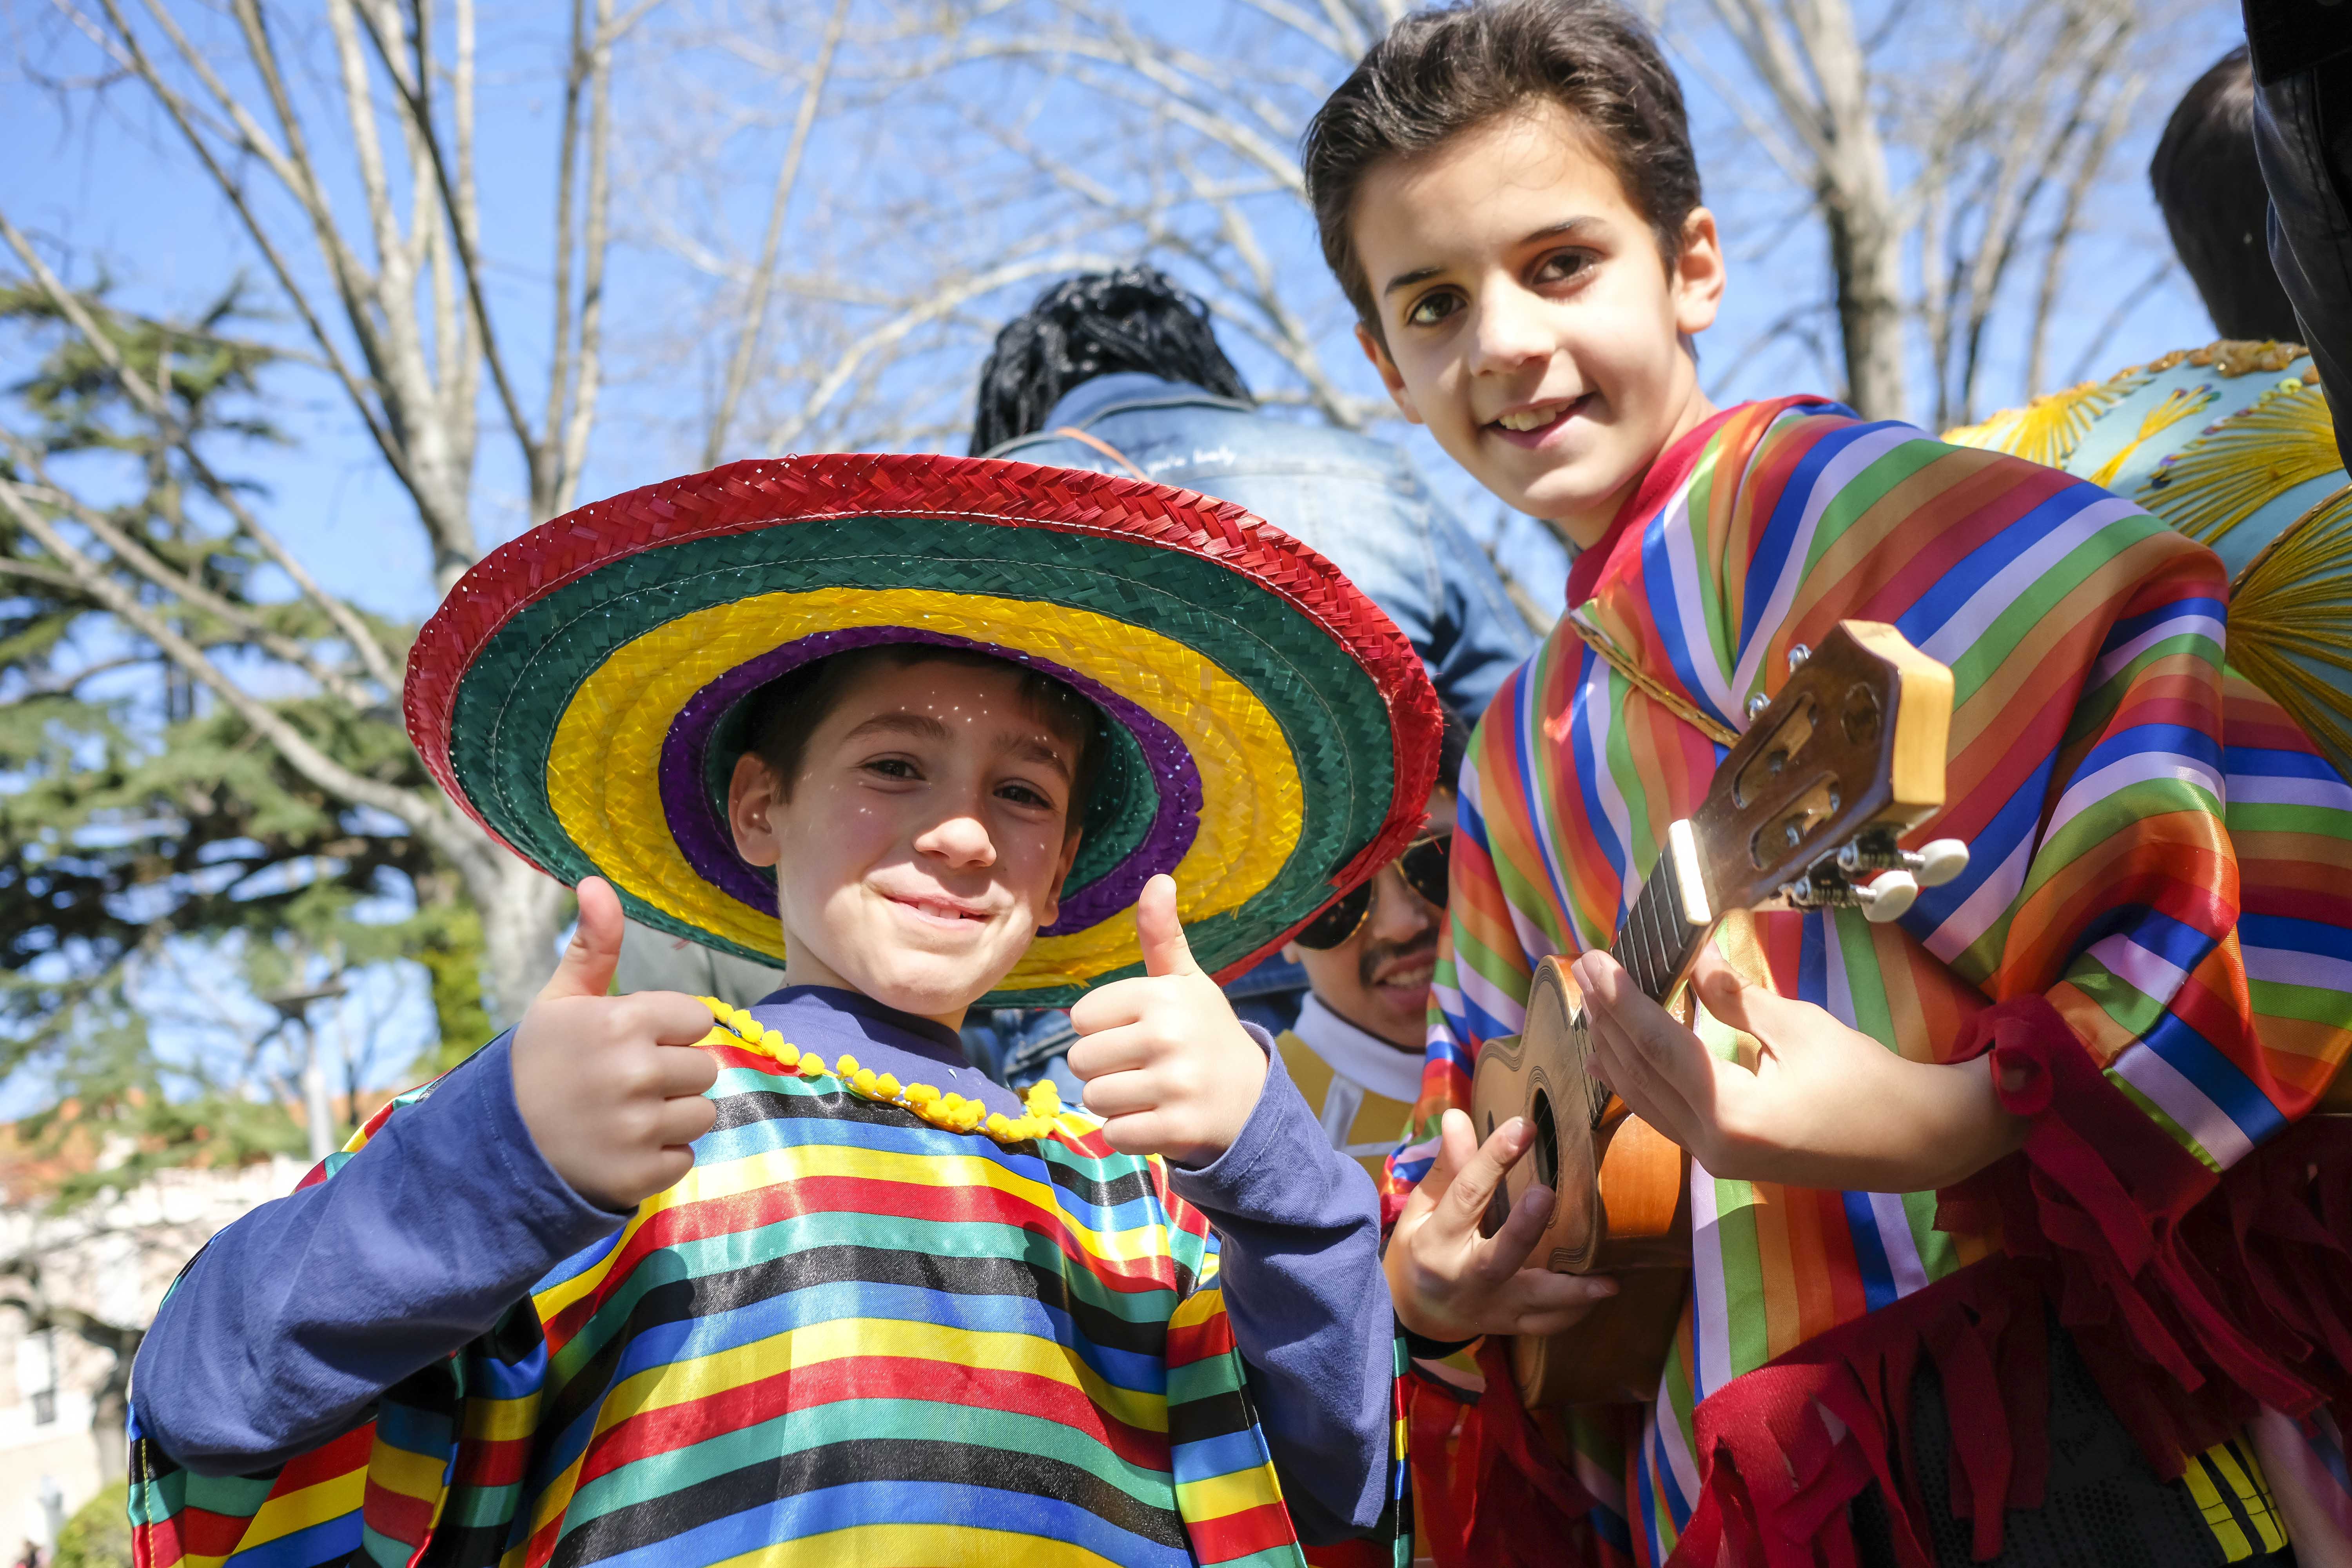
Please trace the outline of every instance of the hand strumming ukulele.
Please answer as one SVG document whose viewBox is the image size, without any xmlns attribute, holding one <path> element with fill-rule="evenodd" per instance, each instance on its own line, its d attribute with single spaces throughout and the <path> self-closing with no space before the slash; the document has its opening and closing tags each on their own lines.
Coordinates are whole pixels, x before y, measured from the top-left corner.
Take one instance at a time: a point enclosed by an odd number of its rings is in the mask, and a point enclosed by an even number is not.
<svg viewBox="0 0 2352 1568">
<path fill-rule="evenodd" d="M 1671 1006 L 1723 914 L 1733 910 L 1858 905 L 1874 922 L 1894 920 L 1910 908 L 1921 886 L 1938 886 L 1966 868 L 1967 848 L 1951 839 L 1905 851 L 1895 840 L 1941 809 L 1954 681 L 1948 669 L 1913 648 L 1891 625 L 1841 621 L 1816 652 L 1792 649 L 1790 678 L 1724 759 L 1697 813 L 1674 824 L 1610 951 L 1647 996 Z M 1475 1063 L 1472 1115 L 1481 1139 L 1515 1115 L 1528 1117 L 1535 1138 L 1491 1203 L 1484 1228 L 1491 1236 L 1530 1184 L 1550 1187 L 1556 1203 L 1532 1258 L 1553 1271 L 1618 1275 L 1621 1290 L 1565 1334 L 1514 1341 L 1514 1374 L 1528 1407 L 1652 1397 L 1679 1316 L 1691 1262 L 1687 1153 L 1636 1117 L 1589 1073 L 1585 1024 L 1563 964 L 1547 957 L 1536 972 L 1521 1035 L 1484 1044 Z"/>
</svg>

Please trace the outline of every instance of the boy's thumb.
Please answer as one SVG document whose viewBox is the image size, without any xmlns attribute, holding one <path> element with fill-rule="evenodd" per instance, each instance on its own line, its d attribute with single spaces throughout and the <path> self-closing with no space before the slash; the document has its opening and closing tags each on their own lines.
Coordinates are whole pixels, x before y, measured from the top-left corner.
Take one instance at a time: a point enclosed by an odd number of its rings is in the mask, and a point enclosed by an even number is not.
<svg viewBox="0 0 2352 1568">
<path fill-rule="evenodd" d="M 1163 873 L 1150 879 L 1136 905 L 1139 933 L 1147 976 L 1199 973 L 1200 970 L 1190 951 L 1177 911 L 1177 889 L 1173 879 Z"/>
<path fill-rule="evenodd" d="M 1722 1024 L 1751 1035 L 1759 1035 L 1765 1025 L 1760 1013 L 1777 998 L 1770 993 L 1749 984 L 1710 941 L 1702 951 L 1692 971 L 1692 984 L 1708 1014 Z"/>
<path fill-rule="evenodd" d="M 608 993 L 617 965 L 625 928 L 621 905 L 617 895 L 604 879 L 591 877 L 577 886 L 578 919 L 572 937 L 563 952 L 556 970 L 541 993 L 541 997 L 604 996 Z"/>
</svg>

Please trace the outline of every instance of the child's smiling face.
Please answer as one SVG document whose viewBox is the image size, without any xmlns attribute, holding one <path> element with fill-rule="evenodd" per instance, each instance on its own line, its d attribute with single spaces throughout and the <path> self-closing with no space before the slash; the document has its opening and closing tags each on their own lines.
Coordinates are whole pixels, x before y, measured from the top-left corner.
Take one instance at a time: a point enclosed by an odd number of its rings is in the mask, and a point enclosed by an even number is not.
<svg viewBox="0 0 2352 1568">
<path fill-rule="evenodd" d="M 809 733 L 797 778 L 782 792 L 767 764 L 751 754 L 739 761 L 729 803 L 737 849 L 754 864 L 776 866 L 779 906 L 788 952 L 787 983 L 845 986 L 902 1011 L 957 1026 L 966 1008 L 1010 973 L 1041 929 L 1057 918 L 1059 891 L 1077 851 L 1078 836 L 1064 831 L 1081 738 L 1056 732 L 1022 700 L 1020 668 L 930 661 L 865 668 Z"/>
<path fill-rule="evenodd" d="M 1538 100 L 1411 158 L 1392 158 L 1369 173 L 1356 197 L 1349 228 L 1386 342 L 1360 327 L 1358 334 L 1405 417 L 1427 425 L 1443 448 L 1511 507 L 1559 523 L 1580 546 L 1596 542 L 1660 449 L 1713 413 L 1679 339 L 1713 322 L 1724 277 L 1712 216 L 1702 207 L 1690 214 L 1676 266 L 1664 267 L 1654 232 L 1585 129 L 1558 104 Z"/>
</svg>

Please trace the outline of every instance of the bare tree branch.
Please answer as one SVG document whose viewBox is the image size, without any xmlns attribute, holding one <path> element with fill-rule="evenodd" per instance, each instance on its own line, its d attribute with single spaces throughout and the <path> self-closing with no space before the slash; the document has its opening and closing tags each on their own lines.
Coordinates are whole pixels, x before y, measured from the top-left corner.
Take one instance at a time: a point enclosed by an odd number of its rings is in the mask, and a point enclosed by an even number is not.
<svg viewBox="0 0 2352 1568">
<path fill-rule="evenodd" d="M 390 700 L 388 694 L 370 694 L 353 684 L 341 672 L 320 662 L 309 647 L 264 626 L 256 616 L 163 562 L 100 511 L 53 483 L 37 450 L 13 435 L 0 430 L 0 440 L 18 466 L 39 481 L 40 489 L 19 484 L 19 492 L 64 510 L 108 548 L 119 562 L 155 587 L 215 617 L 279 658 L 295 667 L 339 700 L 362 710 Z"/>
<path fill-rule="evenodd" d="M 424 498 L 406 452 L 379 412 L 370 392 L 346 361 L 257 214 L 242 182 L 226 172 L 199 131 L 192 107 L 163 78 L 114 0 L 100 0 L 115 29 L 111 41 L 116 54 L 152 93 L 216 187 L 230 205 L 325 362 L 344 390 L 355 413 L 362 418 L 378 449 L 403 484 Z M 239 149 L 259 157 L 299 198 L 299 184 L 284 155 L 240 107 L 233 110 Z M 226 94 L 208 68 L 199 68 L 199 77 L 217 97 Z M 362 356 L 373 361 L 363 331 L 361 342 Z M 344 292 L 347 308 L 352 296 Z"/>
<path fill-rule="evenodd" d="M 341 798 L 388 813 L 432 840 L 454 859 L 475 858 L 492 849 L 444 804 L 361 775 L 330 758 L 277 712 L 247 692 L 149 606 L 140 602 L 57 530 L 15 483 L 0 479 L 0 510 L 4 510 L 70 573 L 78 586 L 148 640 L 192 678 L 203 683 L 254 730 L 265 736 L 289 764 L 319 787 Z"/>
<path fill-rule="evenodd" d="M 299 559 L 238 500 L 234 490 L 214 474 L 169 404 L 138 372 L 125 363 L 110 338 L 100 329 L 76 296 L 64 286 L 8 218 L 0 211 L 0 236 L 27 268 L 51 304 L 72 327 L 138 405 L 152 418 L 190 461 L 194 474 L 239 526 L 337 626 L 373 679 L 388 693 L 400 686 L 387 655 L 369 627 L 344 602 L 326 593 Z"/>
<path fill-rule="evenodd" d="M 791 134 L 779 167 L 759 260 L 754 268 L 718 408 L 714 412 L 704 445 L 700 467 L 708 468 L 718 465 L 746 385 L 765 318 L 786 216 L 807 144 L 850 8 L 850 0 L 835 0 L 807 83 L 803 90 Z"/>
<path fill-rule="evenodd" d="M 549 493 L 537 500 L 539 512 L 551 516 L 573 506 L 602 384 L 603 314 L 609 237 L 612 66 L 612 0 L 596 0 L 596 33 L 590 61 L 591 105 L 585 196 L 586 216 L 583 238 L 583 290 L 576 368 L 570 390 L 571 416 L 560 433 L 551 424 L 545 436 L 550 443 L 560 441 Z"/>
<path fill-rule="evenodd" d="M 1052 272 L 1106 268 L 1115 264 L 1111 258 L 1059 252 L 1006 265 L 942 286 L 929 297 L 912 304 L 856 341 L 809 394 L 800 411 L 772 430 L 763 444 L 769 452 L 790 453 L 869 357 L 900 342 L 916 330 L 944 316 L 966 301 L 992 292 L 1009 284 Z"/>
<path fill-rule="evenodd" d="M 2146 79 L 2134 72 L 2113 93 L 2107 115 L 2077 161 L 2064 192 L 2055 226 L 2046 244 L 2030 331 L 2025 390 L 2029 398 L 2049 390 L 2045 379 L 2049 329 L 2060 305 L 2072 244 L 2082 230 L 2085 204 L 2105 171 L 2109 153 L 2126 128 Z"/>
</svg>

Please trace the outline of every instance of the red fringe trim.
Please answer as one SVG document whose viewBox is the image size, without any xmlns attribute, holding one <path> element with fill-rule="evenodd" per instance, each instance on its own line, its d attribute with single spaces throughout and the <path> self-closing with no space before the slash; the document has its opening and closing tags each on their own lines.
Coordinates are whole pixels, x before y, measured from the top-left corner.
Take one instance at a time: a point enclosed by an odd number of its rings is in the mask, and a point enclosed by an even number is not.
<svg viewBox="0 0 2352 1568">
<path fill-rule="evenodd" d="M 1918 1533 L 1916 1480 L 1910 1446 L 1911 1381 L 1923 1358 L 1938 1369 L 1952 1430 L 1950 1491 L 1955 1512 L 1972 1521 L 1977 1554 L 1997 1552 L 2004 1509 L 2038 1507 L 2048 1464 L 2042 1419 L 2048 1399 L 2047 1339 L 2040 1289 L 2026 1269 L 1998 1258 L 1955 1274 L 1892 1305 L 1825 1333 L 1725 1386 L 1698 1405 L 1694 1425 L 1705 1487 L 1670 1563 L 1845 1568 L 1856 1560 L 1845 1508 L 1874 1481 L 1886 1499 L 1896 1550 L 1906 1566 L 1934 1568 L 1934 1558 Z"/>
<path fill-rule="evenodd" d="M 1417 1523 L 1439 1568 L 1547 1568 L 1561 1563 L 1599 1563 L 1591 1514 L 1597 1503 L 1555 1458 L 1517 1398 L 1505 1342 L 1489 1337 L 1476 1352 L 1486 1388 L 1475 1405 L 1413 1375 L 1407 1376 L 1408 1456 L 1412 1466 Z"/>
<path fill-rule="evenodd" d="M 2200 1205 L 2181 1226 L 2182 1247 L 2216 1286 L 2232 1319 L 2244 1324 L 2271 1353 L 2292 1363 L 2293 1373 L 2339 1412 L 2352 1406 L 2352 1117 L 2317 1116 L 2299 1121 L 2231 1170 L 2221 1181 L 2218 1200 Z M 2308 1413 L 2277 1405 L 2292 1416 Z"/>
<path fill-rule="evenodd" d="M 2182 1222 L 2218 1180 L 2108 1080 L 2049 1001 L 2034 995 L 2013 999 L 1977 1015 L 1964 1057 L 1990 1047 L 1996 1090 L 2006 1109 L 2035 1120 L 2023 1150 L 1947 1193 L 1938 1219 L 1941 1228 L 1983 1230 L 1997 1213 L 2010 1253 L 2054 1264 L 2062 1281 L 2059 1317 L 2068 1328 L 2123 1331 L 2077 1337 L 2120 1410 L 2130 1391 L 2115 1387 L 2126 1348 L 2189 1391 L 2216 1376 L 2283 1411 L 2298 1415 L 2311 1407 L 2317 1393 L 2259 1342 L 2246 1319 L 2231 1310 L 2216 1273 L 2236 1275 L 2243 1267 L 2237 1249 L 2184 1246 Z M 2143 1447 L 2154 1453 L 2153 1432 L 2135 1422 Z"/>
<path fill-rule="evenodd" d="M 2034 1121 L 2022 1150 L 1940 1195 L 1939 1229 L 2003 1237 L 2007 1251 L 1812 1340 L 1715 1392 L 1695 1412 L 1702 1490 L 1669 1568 L 1846 1568 L 1856 1561 L 1846 1505 L 1874 1482 L 1885 1499 L 1896 1552 L 1907 1568 L 1933 1568 L 1919 1523 L 1909 1388 L 1923 1358 L 1938 1371 L 1951 1426 L 1949 1496 L 1980 1560 L 1999 1552 L 2006 1510 L 2040 1507 L 2047 1480 L 2047 1304 L 2053 1306 L 2117 1415 L 2159 1476 L 2179 1477 L 2187 1458 L 2239 1432 L 2263 1403 L 2298 1419 L 2322 1403 L 2352 1415 L 2352 1118 L 2313 1117 L 2297 1123 L 2217 1179 L 2106 1079 L 2053 1005 L 2032 995 L 1978 1014 L 1958 1059 L 1990 1052 L 2003 1106 Z M 1474 1408 L 1419 1389 L 1411 1446 L 1431 1544 L 1443 1565 L 1595 1560 L 1581 1507 L 1549 1489 L 1576 1489 L 1518 1409 L 1500 1348 L 1486 1348 L 1487 1395 Z"/>
<path fill-rule="evenodd" d="M 1712 1394 L 1695 1413 L 1704 1491 L 1670 1561 L 1676 1564 L 1849 1565 L 1855 1556 L 1844 1507 L 1874 1480 L 1886 1498 L 1897 1553 L 1911 1568 L 1933 1568 L 1920 1534 L 1910 1440 L 1909 1384 L 1923 1354 L 1939 1370 L 1953 1434 L 1953 1511 L 1969 1520 L 1979 1560 L 2000 1550 L 2003 1509 L 2038 1507 L 2046 1480 L 2047 1342 L 2041 1304 L 2053 1301 L 2110 1404 L 2159 1476 L 2178 1478 L 2187 1459 L 2237 1432 L 2264 1403 L 2294 1416 L 2352 1391 L 2352 1123 L 2325 1118 L 2298 1125 L 2218 1180 L 2108 1081 L 2046 998 L 2031 995 L 1979 1013 L 1958 1059 L 1990 1052 L 2003 1107 L 2035 1121 L 2021 1151 L 1941 1194 L 1938 1228 L 1985 1235 L 1998 1223 L 2009 1251 L 1821 1336 Z"/>
</svg>

